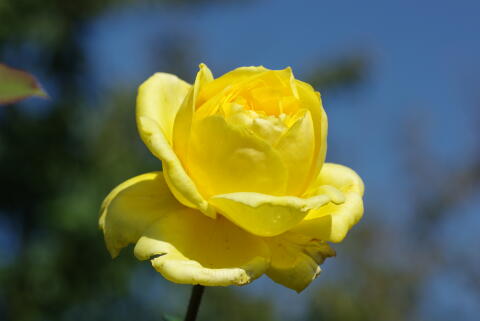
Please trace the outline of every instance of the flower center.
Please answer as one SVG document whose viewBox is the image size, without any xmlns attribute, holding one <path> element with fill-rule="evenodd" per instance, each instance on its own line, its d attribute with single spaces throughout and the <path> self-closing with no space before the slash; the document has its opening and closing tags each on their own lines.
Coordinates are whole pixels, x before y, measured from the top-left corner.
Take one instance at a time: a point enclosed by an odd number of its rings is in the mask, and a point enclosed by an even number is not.
<svg viewBox="0 0 480 321">
<path fill-rule="evenodd" d="M 237 126 L 242 127 L 247 129 L 268 142 L 273 146 L 275 146 L 282 135 L 304 114 L 304 110 L 288 115 L 282 112 L 278 115 L 269 115 L 263 110 L 257 111 L 245 105 L 234 102 L 232 103 L 225 103 L 219 111 L 228 123 Z"/>
</svg>

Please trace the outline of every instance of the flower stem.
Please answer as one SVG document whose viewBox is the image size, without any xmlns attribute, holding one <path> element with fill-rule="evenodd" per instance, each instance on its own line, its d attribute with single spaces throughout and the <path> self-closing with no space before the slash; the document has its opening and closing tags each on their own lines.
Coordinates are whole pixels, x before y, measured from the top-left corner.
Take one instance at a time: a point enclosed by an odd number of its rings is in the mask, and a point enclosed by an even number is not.
<svg viewBox="0 0 480 321">
<path fill-rule="evenodd" d="M 205 289 L 205 287 L 201 285 L 194 285 L 192 289 L 191 295 L 188 307 L 187 313 L 184 320 L 187 321 L 195 321 L 197 316 L 203 293 Z"/>
</svg>

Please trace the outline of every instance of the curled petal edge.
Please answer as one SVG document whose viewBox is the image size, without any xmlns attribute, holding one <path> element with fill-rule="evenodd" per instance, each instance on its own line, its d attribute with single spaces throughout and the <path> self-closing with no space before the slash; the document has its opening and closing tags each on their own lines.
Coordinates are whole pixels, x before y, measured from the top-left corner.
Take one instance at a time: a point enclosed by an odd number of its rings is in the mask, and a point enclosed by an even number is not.
<svg viewBox="0 0 480 321">
<path fill-rule="evenodd" d="M 198 284 L 206 286 L 214 286 L 245 285 L 256 279 L 265 273 L 269 262 L 264 258 L 260 257 L 256 257 L 246 264 L 242 266 L 233 268 L 223 268 L 217 269 L 204 267 L 199 262 L 186 259 L 180 256 L 171 253 L 170 254 L 157 256 L 151 259 L 151 263 L 155 270 L 163 275 L 169 281 L 182 284 Z"/>
<path fill-rule="evenodd" d="M 220 217 L 216 220 L 212 220 L 194 211 L 187 209 L 183 209 L 164 216 L 157 221 L 147 230 L 143 234 L 136 244 L 134 251 L 136 257 L 140 260 L 150 260 L 153 267 L 167 279 L 175 283 L 190 284 L 199 284 L 209 286 L 244 285 L 261 276 L 268 268 L 270 260 L 270 251 L 264 240 L 247 233 L 234 225 L 224 218 Z"/>
<path fill-rule="evenodd" d="M 198 190 L 195 184 L 185 171 L 180 161 L 166 140 L 157 123 L 148 117 L 139 117 L 139 126 L 144 136 L 144 141 L 147 141 L 153 154 L 157 157 L 162 160 L 164 174 L 167 182 L 172 192 L 179 201 L 186 206 L 197 209 L 206 215 L 212 218 L 216 218 L 216 212 L 203 197 Z"/>
<path fill-rule="evenodd" d="M 333 187 L 327 186 L 317 190 L 318 195 L 308 198 L 302 198 L 291 196 L 275 196 L 258 193 L 246 192 L 233 193 L 217 195 L 210 198 L 209 201 L 221 214 L 240 227 L 253 234 L 259 236 L 269 237 L 281 234 L 298 224 L 311 210 L 319 208 L 330 202 L 341 204 L 344 200 L 343 195 Z"/>
<path fill-rule="evenodd" d="M 336 188 L 344 194 L 346 200 L 340 204 L 328 204 L 320 208 L 313 210 L 296 226 L 291 231 L 306 235 L 322 240 L 337 243 L 342 241 L 346 236 L 349 230 L 360 220 L 363 215 L 364 210 L 362 197 L 364 193 L 364 184 L 362 180 L 355 171 L 345 166 L 331 163 L 325 163 L 313 186 L 308 192 L 315 195 L 317 186 L 327 184 Z"/>
<path fill-rule="evenodd" d="M 113 189 L 107 196 L 103 202 L 100 210 L 99 227 L 103 232 L 106 245 L 109 252 L 113 258 L 117 257 L 122 248 L 131 243 L 135 243 L 140 238 L 142 234 L 151 224 L 170 211 L 182 208 L 182 206 L 171 194 L 164 180 L 161 172 L 151 172 L 134 177 L 122 183 Z"/>
<path fill-rule="evenodd" d="M 271 251 L 271 263 L 269 268 L 267 274 L 272 280 L 296 291 L 299 293 L 305 289 L 320 273 L 321 269 L 319 265 L 323 263 L 325 259 L 336 255 L 334 250 L 326 243 L 298 234 L 288 232 L 279 236 L 271 238 L 267 241 Z"/>
</svg>

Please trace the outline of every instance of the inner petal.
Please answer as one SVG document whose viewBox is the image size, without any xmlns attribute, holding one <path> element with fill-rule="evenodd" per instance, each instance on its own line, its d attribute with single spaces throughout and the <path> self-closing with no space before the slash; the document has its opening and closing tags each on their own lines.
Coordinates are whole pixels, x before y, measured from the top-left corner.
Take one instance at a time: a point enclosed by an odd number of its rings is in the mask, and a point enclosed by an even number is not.
<svg viewBox="0 0 480 321">
<path fill-rule="evenodd" d="M 285 122 L 286 117 L 278 117 L 265 115 L 264 113 L 259 113 L 253 110 L 247 110 L 244 106 L 234 103 L 225 104 L 222 109 L 225 119 L 227 123 L 247 129 L 272 145 L 276 145 L 281 136 L 289 129 Z"/>
<path fill-rule="evenodd" d="M 221 194 L 237 192 L 255 192 L 276 195 L 284 195 L 288 173 L 280 156 L 270 144 L 253 133 L 247 128 L 237 125 L 242 122 L 248 124 L 251 119 L 238 117 L 236 125 L 227 122 L 225 118 L 218 115 L 214 115 L 194 123 L 191 142 L 187 160 L 185 164 L 190 175 L 205 197 Z"/>
</svg>

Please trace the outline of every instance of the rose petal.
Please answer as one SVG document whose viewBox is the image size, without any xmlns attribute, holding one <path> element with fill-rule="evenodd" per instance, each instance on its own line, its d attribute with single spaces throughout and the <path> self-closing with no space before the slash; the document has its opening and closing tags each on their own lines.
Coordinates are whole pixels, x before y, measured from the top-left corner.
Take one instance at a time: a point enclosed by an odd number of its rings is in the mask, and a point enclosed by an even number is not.
<svg viewBox="0 0 480 321">
<path fill-rule="evenodd" d="M 165 136 L 168 143 L 172 144 L 173 126 L 175 118 L 180 107 L 191 87 L 192 86 L 174 75 L 166 73 L 156 73 L 144 82 L 139 88 L 137 99 L 137 123 L 139 118 L 146 117 L 157 123 Z M 144 138 L 144 134 L 140 125 L 139 128 L 139 133 L 149 149 L 153 149 L 148 143 L 149 141 Z"/>
<path fill-rule="evenodd" d="M 175 199 L 171 194 L 164 180 L 161 172 L 153 172 L 131 178 L 118 186 L 105 198 L 101 208 L 101 214 L 99 222 L 100 226 L 104 233 L 106 245 L 113 258 L 117 256 L 122 248 L 126 246 L 130 243 L 135 243 L 145 230 L 160 217 L 173 210 L 177 210 L 183 207 Z"/>
<path fill-rule="evenodd" d="M 299 80 L 295 80 L 296 86 L 301 104 L 302 108 L 306 108 L 310 111 L 314 127 L 315 141 L 314 157 L 309 176 L 312 182 L 317 176 L 325 160 L 327 148 L 327 143 L 328 121 L 327 116 L 323 108 L 320 94 L 313 89 L 310 85 Z"/>
<path fill-rule="evenodd" d="M 272 147 L 245 128 L 235 126 L 227 123 L 222 116 L 211 116 L 194 124 L 188 156 L 188 160 L 185 165 L 190 175 L 205 197 L 234 192 L 255 192 L 276 195 L 284 194 L 286 189 L 287 171 L 279 155 Z"/>
<path fill-rule="evenodd" d="M 361 218 L 363 214 L 363 203 L 362 198 L 364 190 L 364 185 L 361 179 L 353 170 L 341 165 L 329 163 L 325 163 L 319 175 L 315 181 L 315 185 L 320 186 L 327 184 L 335 187 L 343 193 L 345 197 L 345 202 L 341 204 L 328 204 L 320 208 L 311 211 L 304 219 L 301 223 L 294 227 L 291 231 L 297 233 L 307 235 L 321 240 L 333 242 L 339 242 L 343 240 L 352 226 L 356 224 Z M 316 193 L 315 188 L 312 187 L 309 193 Z"/>
<path fill-rule="evenodd" d="M 307 215 L 310 210 L 319 208 L 331 201 L 342 202 L 343 200 L 341 193 L 332 192 L 332 188 L 326 188 L 323 192 L 318 195 L 306 199 L 290 196 L 275 196 L 257 193 L 253 193 L 243 192 L 217 195 L 209 199 L 209 202 L 217 208 L 220 213 L 236 224 L 254 235 L 265 236 L 273 236 L 278 235 L 290 229 L 299 223 Z"/>
<path fill-rule="evenodd" d="M 252 66 L 250 67 L 241 67 L 231 71 L 225 74 L 204 86 L 201 90 L 199 94 L 197 103 L 197 107 L 201 106 L 204 102 L 225 90 L 226 89 L 231 88 L 232 84 L 238 85 L 242 83 L 246 80 L 268 71 L 269 70 L 261 66 Z"/>
<path fill-rule="evenodd" d="M 307 180 L 309 177 L 311 171 L 315 145 L 314 127 L 310 111 L 306 111 L 302 117 L 296 121 L 280 139 L 275 148 L 280 154 L 283 161 L 287 167 L 289 173 L 287 187 L 287 195 L 300 195 L 306 188 Z"/>
<path fill-rule="evenodd" d="M 167 183 L 172 193 L 180 202 L 186 206 L 198 209 L 206 215 L 215 218 L 216 214 L 214 210 L 203 197 L 198 190 L 195 184 L 186 172 L 178 158 L 166 140 L 165 137 L 156 123 L 150 119 L 142 116 L 138 121 L 144 135 L 144 139 L 150 147 L 153 154 L 162 160 L 163 172 Z"/>
<path fill-rule="evenodd" d="M 335 255 L 335 251 L 326 243 L 297 234 L 287 233 L 271 238 L 266 238 L 267 244 L 269 245 L 271 253 L 271 262 L 267 274 L 272 280 L 296 291 L 300 292 L 306 288 L 321 272 L 320 264 L 327 258 Z"/>
<path fill-rule="evenodd" d="M 197 208 L 208 216 L 215 217 L 215 213 L 209 206 L 185 171 L 181 163 L 172 148 L 173 123 L 182 102 L 191 86 L 179 79 L 173 75 L 161 73 L 157 73 L 142 84 L 139 89 L 137 100 L 137 125 L 142 139 L 146 145 L 155 156 L 162 160 L 165 178 L 173 193 L 178 200 L 183 204 L 190 207 Z"/>
<path fill-rule="evenodd" d="M 180 159 L 184 159 L 188 149 L 189 141 L 190 143 L 191 127 L 198 94 L 202 88 L 206 86 L 209 83 L 213 81 L 213 76 L 210 70 L 205 64 L 200 64 L 200 69 L 197 74 L 195 82 L 181 106 L 175 119 L 173 130 L 173 146 L 176 153 Z"/>
<path fill-rule="evenodd" d="M 210 286 L 242 285 L 250 282 L 262 275 L 268 267 L 269 259 L 269 250 L 263 240 L 244 231 L 234 225 L 224 218 L 211 219 L 193 210 L 184 209 L 162 217 L 146 231 L 137 243 L 135 250 L 136 257 L 141 260 L 151 259 L 152 266 L 167 279 L 173 282 L 189 284 L 198 284 Z"/>
</svg>

